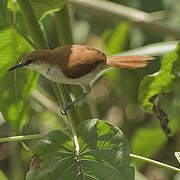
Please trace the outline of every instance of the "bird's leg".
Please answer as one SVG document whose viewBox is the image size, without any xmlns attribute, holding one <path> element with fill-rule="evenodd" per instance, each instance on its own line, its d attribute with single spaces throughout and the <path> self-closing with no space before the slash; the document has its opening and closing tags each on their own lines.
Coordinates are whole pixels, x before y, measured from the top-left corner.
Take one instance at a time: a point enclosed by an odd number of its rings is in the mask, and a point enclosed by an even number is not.
<svg viewBox="0 0 180 180">
<path fill-rule="evenodd" d="M 84 92 L 83 94 L 73 101 L 64 105 L 63 105 L 61 109 L 62 109 L 61 113 L 62 115 L 66 115 L 67 108 L 68 109 L 71 107 L 83 98 L 89 94 L 90 93 Z"/>
<path fill-rule="evenodd" d="M 83 93 L 82 95 L 77 98 L 73 101 L 64 105 L 63 105 L 61 109 L 62 109 L 61 112 L 62 115 L 66 115 L 67 113 L 66 114 L 67 109 L 69 109 L 71 107 L 83 98 L 89 94 L 90 90 L 90 88 L 88 87 L 83 87 L 84 92 Z"/>
</svg>

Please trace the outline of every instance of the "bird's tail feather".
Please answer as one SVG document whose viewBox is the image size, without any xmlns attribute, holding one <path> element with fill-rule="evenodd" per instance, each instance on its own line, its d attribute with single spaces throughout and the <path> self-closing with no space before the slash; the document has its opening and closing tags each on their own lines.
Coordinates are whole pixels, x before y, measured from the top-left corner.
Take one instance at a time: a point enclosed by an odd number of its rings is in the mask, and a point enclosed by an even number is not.
<svg viewBox="0 0 180 180">
<path fill-rule="evenodd" d="M 154 58 L 150 56 L 124 56 L 114 57 L 108 56 L 107 59 L 107 65 L 111 67 L 115 67 L 128 68 L 133 68 L 131 69 L 145 67 L 147 65 L 147 61 L 149 60 L 153 60 Z"/>
</svg>

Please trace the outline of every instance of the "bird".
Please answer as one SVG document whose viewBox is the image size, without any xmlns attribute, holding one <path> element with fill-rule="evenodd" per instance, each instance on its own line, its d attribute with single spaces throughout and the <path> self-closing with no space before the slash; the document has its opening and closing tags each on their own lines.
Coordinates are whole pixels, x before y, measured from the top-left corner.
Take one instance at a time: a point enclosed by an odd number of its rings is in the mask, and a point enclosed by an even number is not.
<svg viewBox="0 0 180 180">
<path fill-rule="evenodd" d="M 146 66 L 148 60 L 153 60 L 154 58 L 150 56 L 139 55 L 131 56 L 119 56 L 115 57 L 111 56 L 106 56 L 104 53 L 97 49 L 90 47 L 86 45 L 64 45 L 66 46 L 61 46 L 51 50 L 45 49 L 34 50 L 28 54 L 16 65 L 7 70 L 9 71 L 23 67 L 34 70 L 40 73 L 50 80 L 58 83 L 67 84 L 75 84 L 81 86 L 83 90 L 83 94 L 73 101 L 64 105 L 61 110 L 65 111 L 91 92 L 91 83 L 97 76 L 100 72 L 110 67 L 127 68 L 131 69 L 142 68 Z"/>
</svg>

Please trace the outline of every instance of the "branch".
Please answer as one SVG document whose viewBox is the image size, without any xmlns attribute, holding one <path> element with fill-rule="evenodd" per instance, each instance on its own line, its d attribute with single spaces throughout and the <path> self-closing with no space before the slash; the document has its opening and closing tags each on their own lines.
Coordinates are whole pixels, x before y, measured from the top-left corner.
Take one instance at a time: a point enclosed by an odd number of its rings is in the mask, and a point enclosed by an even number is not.
<svg viewBox="0 0 180 180">
<path fill-rule="evenodd" d="M 180 169 L 166 164 L 161 162 L 157 161 L 147 158 L 133 154 L 130 154 L 130 157 L 133 158 L 143 160 L 156 165 L 166 168 L 173 170 L 177 172 L 180 172 Z"/>
<path fill-rule="evenodd" d="M 153 18 L 154 16 L 142 11 L 119 4 L 106 1 L 92 0 L 70 0 L 69 2 L 76 7 L 77 11 L 84 11 L 96 16 L 102 17 L 105 19 L 109 19 L 110 21 L 119 20 L 124 20 L 129 22 L 147 31 L 156 33 L 159 35 L 164 36 L 169 35 L 174 37 L 178 39 L 180 38 L 180 32 L 179 30 L 172 27 L 168 24 L 165 23 L 155 22 L 156 18 Z"/>
<path fill-rule="evenodd" d="M 42 138 L 45 134 L 36 134 L 34 135 L 26 135 L 16 136 L 8 137 L 0 138 L 0 142 L 4 142 L 17 141 L 30 140 L 34 139 L 38 139 Z"/>
<path fill-rule="evenodd" d="M 60 108 L 53 102 L 46 97 L 36 89 L 32 91 L 31 96 L 41 103 L 43 105 L 48 109 L 49 109 L 53 112 L 57 114 L 59 116 L 61 116 L 60 112 Z"/>
</svg>

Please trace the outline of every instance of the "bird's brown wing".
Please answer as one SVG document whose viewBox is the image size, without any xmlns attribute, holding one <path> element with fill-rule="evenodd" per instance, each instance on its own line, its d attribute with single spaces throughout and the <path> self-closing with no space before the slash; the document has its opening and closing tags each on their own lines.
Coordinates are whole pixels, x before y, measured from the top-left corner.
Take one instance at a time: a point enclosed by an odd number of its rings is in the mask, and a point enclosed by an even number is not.
<svg viewBox="0 0 180 180">
<path fill-rule="evenodd" d="M 93 70 L 101 63 L 106 62 L 106 56 L 101 52 L 100 51 L 90 47 L 82 45 L 72 45 L 70 46 L 64 46 L 57 48 L 53 50 L 52 51 L 53 57 L 54 55 L 53 60 L 56 61 L 55 64 L 58 64 L 62 71 L 67 77 L 72 78 L 79 78 L 82 76 L 87 74 Z"/>
</svg>

